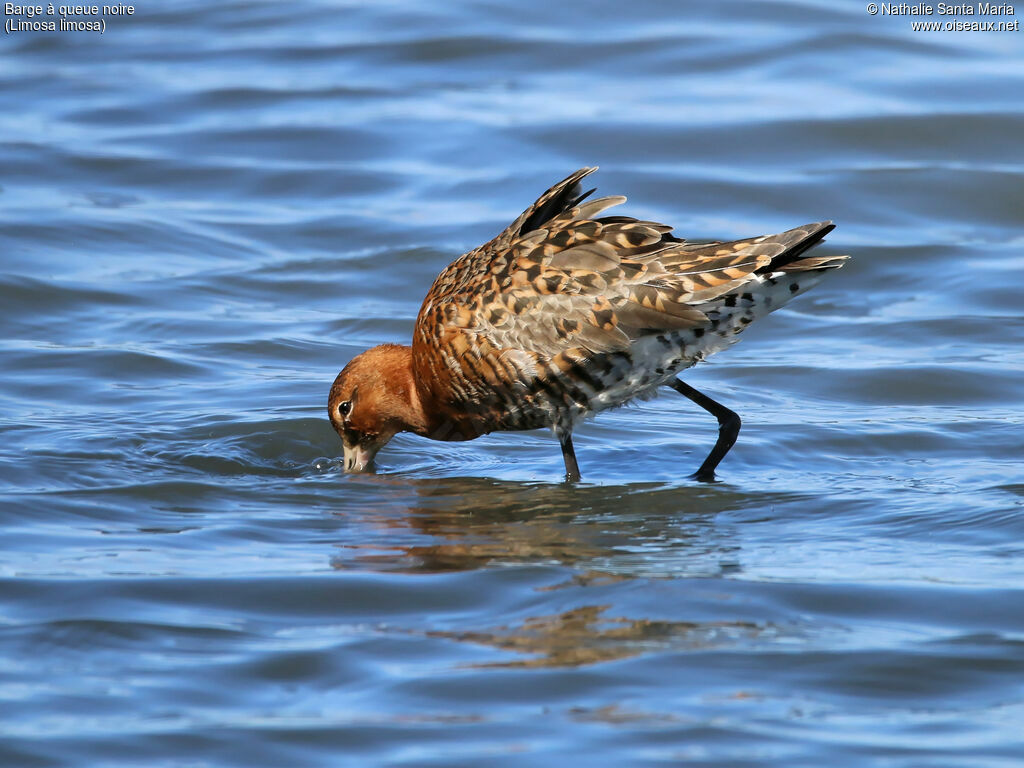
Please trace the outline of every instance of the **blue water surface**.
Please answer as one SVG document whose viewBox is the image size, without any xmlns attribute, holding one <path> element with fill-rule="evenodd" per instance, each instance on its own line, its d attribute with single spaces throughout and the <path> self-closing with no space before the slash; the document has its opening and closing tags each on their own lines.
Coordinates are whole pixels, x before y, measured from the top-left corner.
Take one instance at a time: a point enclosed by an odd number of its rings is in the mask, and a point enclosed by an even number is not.
<svg viewBox="0 0 1024 768">
<path fill-rule="evenodd" d="M 0 766 L 59 766 L 755 766 L 1018 767 L 1024 760 L 1024 186 L 1024 32 L 912 31 L 912 15 L 869 14 L 863 2 L 721 0 L 717 2 L 301 2 L 143 2 L 99 32 L 13 32 L 0 40 Z M 669 222 L 685 237 L 741 238 L 834 218 L 826 253 L 852 253 L 848 266 L 745 333 L 742 342 L 689 373 L 686 380 L 740 413 L 745 426 L 715 485 L 688 479 L 714 440 L 715 420 L 673 392 L 599 417 L 574 437 L 585 482 L 563 486 L 559 445 L 545 432 L 494 435 L 457 445 L 400 435 L 380 454 L 376 475 L 343 475 L 340 443 L 325 418 L 326 393 L 339 368 L 368 345 L 408 341 L 423 294 L 447 262 L 495 234 L 551 183 L 592 163 L 600 193 L 629 195 L 622 213 Z"/>
</svg>

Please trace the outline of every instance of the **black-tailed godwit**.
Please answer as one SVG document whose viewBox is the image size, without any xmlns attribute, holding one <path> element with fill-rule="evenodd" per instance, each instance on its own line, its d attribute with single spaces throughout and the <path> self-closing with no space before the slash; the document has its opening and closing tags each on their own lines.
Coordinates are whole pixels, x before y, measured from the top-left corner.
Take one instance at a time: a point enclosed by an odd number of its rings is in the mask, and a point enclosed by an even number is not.
<svg viewBox="0 0 1024 768">
<path fill-rule="evenodd" d="M 384 344 L 359 354 L 341 371 L 330 390 L 328 410 L 331 423 L 344 442 L 344 470 L 365 471 L 378 451 L 397 433 L 406 431 L 441 441 L 466 441 L 494 431 L 552 428 L 561 445 L 568 481 L 581 477 L 570 436 L 580 420 L 669 386 L 715 416 L 720 424 L 717 442 L 694 476 L 712 481 L 715 469 L 736 440 L 741 421 L 735 413 L 676 378 L 677 374 L 730 344 L 750 324 L 819 282 L 827 271 L 842 266 L 847 256 L 807 257 L 806 252 L 834 228 L 831 222 L 812 223 L 776 234 L 728 242 L 689 242 L 672 235 L 670 226 L 602 212 L 626 200 L 617 195 L 584 202 L 594 190 L 581 194 L 580 181 L 597 168 L 582 168 L 551 188 L 494 239 L 454 260 L 435 280 L 419 310 L 411 346 Z"/>
</svg>

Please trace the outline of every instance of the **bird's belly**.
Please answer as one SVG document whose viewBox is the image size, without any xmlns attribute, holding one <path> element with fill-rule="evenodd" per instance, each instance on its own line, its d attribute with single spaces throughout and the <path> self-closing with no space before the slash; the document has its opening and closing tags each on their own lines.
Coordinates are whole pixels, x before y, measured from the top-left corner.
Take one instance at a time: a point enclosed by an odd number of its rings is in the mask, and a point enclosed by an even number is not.
<svg viewBox="0 0 1024 768">
<path fill-rule="evenodd" d="M 579 417 L 585 418 L 603 410 L 619 406 L 633 399 L 651 397 L 659 386 L 670 383 L 677 374 L 736 342 L 740 333 L 756 320 L 786 303 L 796 293 L 789 288 L 763 281 L 760 289 L 730 298 L 725 297 L 700 308 L 708 315 L 709 323 L 702 327 L 640 337 L 631 346 L 627 357 L 622 358 L 616 368 L 604 375 L 601 387 L 594 389 L 587 409 L 580 409 Z"/>
<path fill-rule="evenodd" d="M 606 377 L 603 387 L 595 393 L 590 402 L 590 413 L 584 414 L 584 418 L 593 413 L 620 406 L 633 399 L 652 397 L 658 387 L 669 382 L 680 372 L 694 365 L 710 353 L 708 344 L 703 337 L 697 338 L 692 331 L 667 333 L 639 338 L 630 348 L 628 364 L 615 371 L 615 375 Z"/>
</svg>

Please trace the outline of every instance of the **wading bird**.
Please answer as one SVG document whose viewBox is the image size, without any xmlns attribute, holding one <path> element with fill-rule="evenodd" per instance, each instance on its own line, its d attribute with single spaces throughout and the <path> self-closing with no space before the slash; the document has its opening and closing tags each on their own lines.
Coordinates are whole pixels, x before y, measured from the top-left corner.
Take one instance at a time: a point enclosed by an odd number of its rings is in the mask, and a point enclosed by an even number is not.
<svg viewBox="0 0 1024 768">
<path fill-rule="evenodd" d="M 717 441 L 694 477 L 713 481 L 716 467 L 737 439 L 741 420 L 734 412 L 675 377 L 678 373 L 729 345 L 750 324 L 819 282 L 827 271 L 842 266 L 847 256 L 806 256 L 806 252 L 834 228 L 831 222 L 813 223 L 775 234 L 728 242 L 689 242 L 672 235 L 670 226 L 603 212 L 626 201 L 621 195 L 586 201 L 593 190 L 581 194 L 580 181 L 597 168 L 582 168 L 551 188 L 494 239 L 454 260 L 434 281 L 417 316 L 411 347 L 385 343 L 359 354 L 339 373 L 329 393 L 328 419 L 344 443 L 344 471 L 366 471 L 378 451 L 397 433 L 407 431 L 439 441 L 466 441 L 494 431 L 551 428 L 560 442 L 568 481 L 581 478 L 571 438 L 575 424 L 594 414 L 652 394 L 666 384 L 715 416 L 720 424 Z"/>
</svg>

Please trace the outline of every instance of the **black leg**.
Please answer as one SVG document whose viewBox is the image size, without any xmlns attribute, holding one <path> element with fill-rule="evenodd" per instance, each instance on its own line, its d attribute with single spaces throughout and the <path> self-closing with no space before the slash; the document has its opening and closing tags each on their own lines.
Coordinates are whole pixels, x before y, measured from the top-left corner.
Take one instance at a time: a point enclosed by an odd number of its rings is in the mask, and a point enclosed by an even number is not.
<svg viewBox="0 0 1024 768">
<path fill-rule="evenodd" d="M 571 433 L 567 433 L 560 439 L 562 452 L 566 470 L 565 480 L 568 482 L 575 482 L 580 480 L 581 478 L 571 438 Z"/>
<path fill-rule="evenodd" d="M 719 433 L 716 443 L 694 476 L 699 481 L 707 482 L 715 480 L 715 469 L 736 441 L 741 425 L 740 417 L 736 413 L 678 379 L 670 385 L 675 390 L 709 412 L 717 418 L 719 423 Z"/>
</svg>

